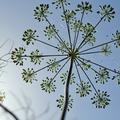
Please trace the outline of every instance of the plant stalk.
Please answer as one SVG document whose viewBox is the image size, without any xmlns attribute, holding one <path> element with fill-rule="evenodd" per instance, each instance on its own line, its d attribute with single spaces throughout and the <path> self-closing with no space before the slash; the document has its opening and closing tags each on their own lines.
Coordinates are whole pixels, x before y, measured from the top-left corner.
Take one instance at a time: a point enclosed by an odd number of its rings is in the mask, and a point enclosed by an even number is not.
<svg viewBox="0 0 120 120">
<path fill-rule="evenodd" d="M 67 112 L 68 105 L 69 99 L 69 85 L 71 77 L 73 66 L 74 59 L 72 58 L 71 57 L 71 61 L 69 70 L 67 79 L 65 87 L 65 91 L 64 100 L 64 105 L 63 110 L 61 115 L 61 119 L 59 120 L 65 120 L 65 119 Z"/>
</svg>

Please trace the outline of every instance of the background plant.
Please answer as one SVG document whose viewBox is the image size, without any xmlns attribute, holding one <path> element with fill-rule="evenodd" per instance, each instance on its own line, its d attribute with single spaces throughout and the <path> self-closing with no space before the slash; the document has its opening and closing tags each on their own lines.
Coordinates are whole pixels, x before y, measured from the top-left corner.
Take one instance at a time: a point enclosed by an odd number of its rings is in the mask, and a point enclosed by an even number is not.
<svg viewBox="0 0 120 120">
<path fill-rule="evenodd" d="M 97 32 L 96 28 L 98 27 L 100 23 L 104 21 L 110 22 L 114 18 L 115 12 L 111 5 L 100 5 L 97 13 L 100 17 L 97 23 L 84 22 L 84 17 L 88 14 L 92 13 L 92 5 L 88 2 L 82 2 L 77 5 L 75 9 L 71 10 L 69 7 L 70 3 L 66 0 L 57 0 L 52 3 L 56 9 L 60 9 L 62 12 L 61 18 L 61 22 L 66 24 L 66 35 L 68 32 L 68 38 L 65 36 L 61 36 L 59 30 L 49 19 L 49 15 L 53 14 L 49 9 L 50 5 L 46 4 L 41 4 L 35 8 L 34 13 L 34 18 L 40 22 L 45 22 L 49 25 L 45 27 L 44 33 L 47 38 L 48 36 L 48 41 L 41 40 L 37 34 L 36 30 L 29 29 L 24 32 L 22 41 L 23 40 L 28 47 L 32 42 L 33 46 L 36 42 L 38 42 L 52 48 L 56 49 L 56 54 L 48 54 L 49 50 L 45 55 L 37 49 L 28 54 L 26 52 L 26 48 L 20 47 L 12 51 L 11 57 L 13 61 L 17 65 L 24 65 L 24 60 L 30 59 L 30 62 L 33 62 L 35 64 L 40 64 L 40 68 L 36 70 L 32 68 L 23 69 L 22 76 L 24 81 L 30 83 L 38 80 L 36 76 L 37 76 L 40 71 L 47 69 L 47 71 L 52 73 L 53 77 L 46 77 L 43 81 L 42 79 L 40 84 L 43 90 L 49 93 L 55 92 L 56 88 L 55 82 L 59 80 L 59 75 L 63 82 L 65 91 L 64 95 L 60 95 L 60 99 L 57 99 L 58 106 L 62 111 L 61 120 L 64 120 L 67 110 L 72 107 L 73 100 L 69 94 L 70 81 L 74 79 L 76 87 L 76 92 L 80 97 L 84 97 L 90 94 L 94 89 L 95 93 L 91 99 L 93 104 L 98 108 L 104 108 L 109 104 L 110 100 L 109 95 L 106 91 L 100 90 L 96 88 L 96 84 L 97 83 L 104 84 L 110 80 L 108 79 L 116 79 L 119 83 L 120 74 L 119 70 L 110 68 L 98 63 L 90 59 L 87 55 L 99 54 L 103 54 L 106 56 L 111 55 L 113 47 L 113 43 L 117 49 L 120 45 L 120 33 L 118 30 L 111 36 L 111 40 L 97 45 L 96 31 Z M 93 82 L 87 73 L 92 71 L 95 77 L 96 83 Z M 41 62 L 46 62 L 46 66 L 42 66 Z M 53 43 L 55 44 L 51 44 L 53 39 L 57 41 Z M 60 73 L 64 68 L 65 73 Z M 83 78 L 83 73 L 86 78 Z M 73 78 L 73 71 L 75 76 Z"/>
<path fill-rule="evenodd" d="M 3 50 L 5 45 L 7 44 L 8 40 L 4 41 L 6 42 L 0 43 L 0 52 L 1 50 L 0 54 L 0 77 L 3 73 L 5 68 L 10 61 L 10 56 L 9 56 L 11 52 L 12 48 L 12 45 L 10 49 L 7 53 L 3 53 L 2 49 Z M 0 103 L 2 103 L 4 101 L 5 97 L 5 91 L 4 90 L 0 88 Z M 0 82 L 4 82 L 5 81 L 0 81 Z"/>
</svg>

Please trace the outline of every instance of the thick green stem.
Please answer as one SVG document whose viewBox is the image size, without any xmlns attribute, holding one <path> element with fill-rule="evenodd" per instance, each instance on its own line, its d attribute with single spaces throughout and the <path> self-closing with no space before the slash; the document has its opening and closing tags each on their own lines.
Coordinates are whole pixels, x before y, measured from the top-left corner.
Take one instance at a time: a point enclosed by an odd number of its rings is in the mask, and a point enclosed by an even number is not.
<svg viewBox="0 0 120 120">
<path fill-rule="evenodd" d="M 61 119 L 59 120 L 65 120 L 65 117 L 67 113 L 68 104 L 69 98 L 69 85 L 71 77 L 73 66 L 74 59 L 71 58 L 70 69 L 69 67 L 68 77 L 66 82 L 65 89 L 64 101 L 64 105 L 63 110 L 61 115 Z"/>
</svg>

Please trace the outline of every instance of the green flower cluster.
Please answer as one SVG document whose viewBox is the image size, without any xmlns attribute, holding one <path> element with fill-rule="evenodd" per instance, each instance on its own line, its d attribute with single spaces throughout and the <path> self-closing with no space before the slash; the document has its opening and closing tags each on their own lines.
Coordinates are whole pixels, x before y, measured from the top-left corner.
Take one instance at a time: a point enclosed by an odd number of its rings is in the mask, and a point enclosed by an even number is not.
<svg viewBox="0 0 120 120">
<path fill-rule="evenodd" d="M 62 65 L 58 65 L 60 64 L 56 61 L 56 58 L 52 59 L 48 59 L 50 60 L 46 63 L 51 66 L 48 67 L 48 71 L 51 71 L 52 73 L 55 72 L 56 72 L 60 69 L 58 68 Z"/>
<path fill-rule="evenodd" d="M 100 11 L 97 11 L 98 14 L 103 18 L 104 18 L 104 21 L 107 21 L 109 22 L 113 19 L 111 18 L 115 18 L 114 17 L 115 12 L 113 7 L 110 6 L 112 5 L 105 5 L 101 6 L 100 4 L 99 8 L 100 6 Z"/>
<path fill-rule="evenodd" d="M 112 53 L 111 48 L 107 43 L 106 45 L 101 48 L 102 53 L 107 56 L 111 54 Z"/>
<path fill-rule="evenodd" d="M 17 49 L 16 47 L 14 51 L 12 51 L 11 56 L 11 58 L 16 65 L 23 65 L 23 59 L 25 58 L 22 57 L 25 51 L 26 50 L 22 47 L 20 47 Z"/>
<path fill-rule="evenodd" d="M 28 29 L 24 32 L 22 40 L 27 43 L 25 44 L 28 45 L 31 43 L 34 44 L 34 42 L 37 36 L 38 38 L 38 36 L 34 34 L 36 34 L 36 30 L 33 31 L 32 29 Z"/>
<path fill-rule="evenodd" d="M 36 63 L 40 64 L 41 62 L 41 58 L 40 60 L 41 55 L 42 54 L 40 54 L 38 49 L 36 49 L 36 50 L 31 52 L 30 56 L 31 62 L 35 63 L 33 64 L 38 64 Z"/>
<path fill-rule="evenodd" d="M 51 3 L 56 5 L 56 9 L 63 7 L 61 6 L 64 5 L 66 6 L 71 4 L 68 2 L 69 0 L 53 0 L 55 1 Z"/>
<path fill-rule="evenodd" d="M 59 108 L 62 110 L 63 110 L 64 102 L 64 96 L 62 95 L 60 95 L 60 98 L 55 101 L 58 103 L 57 106 Z M 72 100 L 71 95 L 69 95 L 68 105 L 67 109 L 69 112 L 70 108 L 72 108 L 73 98 Z"/>
<path fill-rule="evenodd" d="M 61 15 L 63 21 L 65 21 L 66 19 L 66 21 L 71 23 L 75 18 L 76 13 L 74 12 L 76 11 L 71 10 L 73 11 L 67 10 L 64 12 L 64 15 Z"/>
<path fill-rule="evenodd" d="M 36 74 L 34 70 L 33 69 L 33 68 L 30 69 L 29 67 L 27 70 L 23 69 L 22 76 L 23 80 L 27 83 L 32 83 L 34 79 L 36 82 Z"/>
<path fill-rule="evenodd" d="M 61 81 L 63 84 L 64 85 L 66 83 L 68 75 L 68 71 L 64 72 L 66 73 L 63 73 L 60 75 Z M 76 83 L 75 82 L 75 76 L 73 72 L 71 75 L 70 84 Z"/>
<path fill-rule="evenodd" d="M 55 37 L 57 31 L 58 33 L 58 30 L 56 30 L 55 25 L 50 25 L 46 27 L 44 31 L 45 32 L 45 36 L 49 37 L 48 38 L 48 40 L 49 40 L 54 37 Z"/>
<path fill-rule="evenodd" d="M 109 77 L 109 72 L 105 69 L 99 68 L 99 72 L 96 73 L 96 78 L 95 76 L 96 82 L 97 84 L 98 82 L 102 84 L 106 84 L 105 83 L 109 81 L 107 80 L 111 77 Z"/>
<path fill-rule="evenodd" d="M 92 102 L 92 104 L 95 104 L 96 108 L 105 108 L 108 104 L 109 106 L 110 99 L 109 98 L 109 94 L 108 96 L 107 92 L 102 91 L 102 93 L 99 89 L 98 92 L 99 93 L 95 93 L 93 98 L 91 98 Z"/>
<path fill-rule="evenodd" d="M 80 84 L 75 84 L 77 85 L 76 92 L 78 94 L 80 94 L 80 97 L 84 97 L 90 94 L 91 90 L 91 86 L 88 81 L 87 83 L 83 81 L 81 81 Z"/>
<path fill-rule="evenodd" d="M 81 13 L 85 12 L 83 13 L 89 14 L 87 13 L 92 12 L 92 5 L 88 2 L 83 2 L 82 0 L 81 4 L 78 4 L 77 7 L 76 11 L 80 11 Z"/>
<path fill-rule="evenodd" d="M 36 18 L 40 23 L 40 21 L 44 21 L 47 16 L 47 14 L 51 14 L 53 13 L 49 12 L 48 8 L 49 10 L 49 4 L 40 4 L 39 7 L 38 5 L 34 11 L 35 20 Z"/>
<path fill-rule="evenodd" d="M 41 85 L 40 83 L 42 90 L 44 90 L 45 92 L 52 93 L 50 92 L 55 92 L 56 87 L 54 83 L 55 83 L 55 79 L 54 82 L 52 78 L 45 77 L 47 78 L 44 80 L 43 79 Z"/>
<path fill-rule="evenodd" d="M 120 32 L 117 30 L 115 34 L 112 34 L 113 36 L 112 40 L 116 40 L 115 45 L 117 48 L 120 47 Z"/>
</svg>

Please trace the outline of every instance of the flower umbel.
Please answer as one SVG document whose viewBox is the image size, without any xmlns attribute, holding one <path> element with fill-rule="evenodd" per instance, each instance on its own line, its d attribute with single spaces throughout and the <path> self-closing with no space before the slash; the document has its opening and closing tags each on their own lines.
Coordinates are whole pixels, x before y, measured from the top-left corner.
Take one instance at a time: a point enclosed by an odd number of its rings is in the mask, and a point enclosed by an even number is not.
<svg viewBox="0 0 120 120">
<path fill-rule="evenodd" d="M 99 68 L 99 72 L 96 73 L 96 78 L 95 76 L 96 82 L 97 84 L 98 82 L 102 84 L 106 84 L 105 83 L 109 81 L 107 80 L 111 77 L 109 77 L 109 72 L 105 69 L 103 69 Z"/>
<path fill-rule="evenodd" d="M 77 7 L 76 11 L 80 11 L 81 13 L 85 12 L 83 13 L 89 14 L 87 13 L 92 12 L 92 5 L 88 2 L 83 2 L 82 0 L 81 4 L 78 4 Z"/>
<path fill-rule="evenodd" d="M 64 85 L 66 83 L 68 75 L 68 71 L 64 72 L 66 73 L 62 73 L 60 77 L 63 84 Z M 75 76 L 73 72 L 71 75 L 70 84 L 76 83 L 75 82 Z"/>
<path fill-rule="evenodd" d="M 113 7 L 110 6 L 112 5 L 105 5 L 101 6 L 100 4 L 99 8 L 100 6 L 100 11 L 97 11 L 97 13 L 101 15 L 103 18 L 104 16 L 104 21 L 106 21 L 110 22 L 113 17 L 114 19 L 114 16 L 115 12 Z"/>
<path fill-rule="evenodd" d="M 120 84 L 120 69 L 117 74 L 112 77 L 112 80 L 117 80 L 119 86 Z"/>
<path fill-rule="evenodd" d="M 38 64 L 36 63 L 40 64 L 41 62 L 40 55 L 42 54 L 40 54 L 38 49 L 36 49 L 36 50 L 31 52 L 30 56 L 31 62 L 33 62 L 34 64 Z"/>
<path fill-rule="evenodd" d="M 83 81 L 81 81 L 80 84 L 75 84 L 77 85 L 76 92 L 76 93 L 80 95 L 80 97 L 84 97 L 90 94 L 91 90 L 91 86 L 88 81 L 87 83 Z"/>
<path fill-rule="evenodd" d="M 107 43 L 106 45 L 101 48 L 103 49 L 101 49 L 103 54 L 107 56 L 111 54 L 112 53 L 111 48 Z"/>
<path fill-rule="evenodd" d="M 74 11 L 66 10 L 64 14 L 65 15 L 61 15 L 63 21 L 66 20 L 68 22 L 70 22 L 74 20 L 76 13 Z"/>
<path fill-rule="evenodd" d="M 48 8 L 49 10 L 49 4 L 40 4 L 39 7 L 38 5 L 34 11 L 35 20 L 36 18 L 40 23 L 40 21 L 44 21 L 47 16 L 47 14 L 51 14 L 53 13 L 49 12 Z"/>
<path fill-rule="evenodd" d="M 50 25 L 46 27 L 44 31 L 45 32 L 45 36 L 49 37 L 48 38 L 48 40 L 49 40 L 54 37 L 55 37 L 57 31 L 58 33 L 58 30 L 56 30 L 55 25 Z M 56 32 L 55 33 L 55 31 L 56 31 Z"/>
<path fill-rule="evenodd" d="M 63 7 L 62 6 L 63 3 L 65 6 L 70 5 L 70 3 L 68 1 L 70 0 L 53 0 L 55 1 L 51 3 L 56 5 L 56 9 L 59 8 Z"/>
<path fill-rule="evenodd" d="M 36 80 L 36 76 L 35 78 L 36 74 L 32 67 L 31 70 L 29 67 L 27 70 L 23 69 L 22 76 L 23 80 L 27 83 L 32 83 L 34 79 L 35 80 Z"/>
<path fill-rule="evenodd" d="M 19 47 L 18 50 L 16 47 L 14 51 L 12 51 L 11 56 L 11 58 L 16 65 L 23 65 L 23 59 L 26 59 L 21 56 L 24 54 L 25 50 L 23 47 Z"/>
<path fill-rule="evenodd" d="M 64 102 L 64 96 L 62 95 L 60 95 L 60 98 L 56 100 L 57 103 L 57 107 L 61 109 L 62 110 L 63 110 Z M 69 95 L 68 106 L 67 110 L 68 110 L 69 112 L 70 108 L 72 108 L 73 98 L 72 100 L 71 95 Z"/>
<path fill-rule="evenodd" d="M 25 44 L 28 45 L 31 43 L 34 44 L 34 42 L 37 36 L 38 38 L 38 36 L 34 34 L 36 34 L 36 30 L 33 31 L 32 29 L 28 29 L 24 32 L 22 40 L 27 43 Z"/>
<path fill-rule="evenodd" d="M 51 78 L 46 77 L 46 79 L 41 81 L 43 82 L 40 84 L 43 91 L 44 90 L 45 92 L 52 93 L 50 92 L 55 92 L 56 87 L 54 83 L 56 83 L 54 82 L 56 81 Z"/>
<path fill-rule="evenodd" d="M 46 63 L 51 66 L 48 67 L 48 71 L 51 71 L 53 74 L 53 72 L 57 72 L 58 71 L 60 66 L 59 63 L 56 62 L 56 58 L 52 59 L 48 59 L 50 60 Z"/>
<path fill-rule="evenodd" d="M 111 39 L 116 40 L 115 44 L 116 48 L 120 47 L 120 32 L 117 30 L 115 34 L 111 34 L 113 35 L 113 38 Z"/>
<path fill-rule="evenodd" d="M 93 98 L 91 98 L 92 102 L 92 104 L 95 104 L 96 108 L 105 108 L 108 104 L 109 106 L 110 99 L 109 98 L 109 94 L 108 96 L 107 92 L 102 91 L 102 93 L 99 89 L 98 91 L 98 95 L 97 93 L 95 93 Z"/>
<path fill-rule="evenodd" d="M 57 50 L 59 51 L 63 54 L 68 51 L 69 48 L 69 43 L 64 41 L 64 43 L 62 43 L 62 42 L 57 45 L 59 49 Z M 68 49 L 66 48 L 67 46 L 68 48 Z"/>
</svg>

